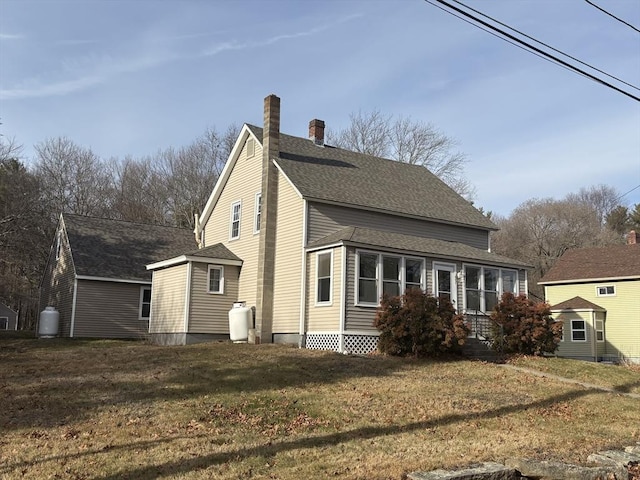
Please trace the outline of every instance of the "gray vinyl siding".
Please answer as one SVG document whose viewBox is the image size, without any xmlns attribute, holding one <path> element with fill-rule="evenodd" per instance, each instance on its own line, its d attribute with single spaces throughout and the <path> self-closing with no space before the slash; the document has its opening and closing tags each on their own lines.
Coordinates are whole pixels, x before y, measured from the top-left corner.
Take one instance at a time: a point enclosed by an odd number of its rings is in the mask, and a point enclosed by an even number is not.
<svg viewBox="0 0 640 480">
<path fill-rule="evenodd" d="M 54 238 L 46 268 L 42 280 L 40 292 L 40 312 L 47 306 L 53 306 L 59 311 L 59 335 L 65 337 L 70 337 L 75 271 L 66 234 L 63 229 L 61 250 L 60 257 L 56 260 L 57 232 Z"/>
<path fill-rule="evenodd" d="M 183 264 L 155 271 L 153 277 L 150 328 L 150 333 L 185 333 L 185 327 L 184 321 L 185 317 L 186 288 L 187 280 L 187 264 Z"/>
<path fill-rule="evenodd" d="M 7 323 L 6 330 L 16 330 L 17 318 L 17 313 L 12 310 L 4 305 L 0 304 L 0 318 L 5 317 L 7 318 Z"/>
<path fill-rule="evenodd" d="M 146 338 L 148 330 L 148 319 L 140 320 L 139 315 L 141 288 L 146 285 L 90 280 L 78 280 L 74 332 L 74 337 L 119 338 Z"/>
<path fill-rule="evenodd" d="M 365 331 L 378 332 L 373 325 L 376 312 L 376 307 L 364 307 L 355 305 L 355 286 L 356 268 L 355 264 L 356 258 L 356 252 L 354 248 L 347 248 L 347 272 L 346 281 L 347 285 L 346 292 L 346 307 L 345 330 Z"/>
<path fill-rule="evenodd" d="M 457 242 L 481 249 L 487 250 L 489 246 L 489 232 L 482 229 L 446 224 L 425 220 L 416 219 L 334 205 L 318 203 L 309 203 L 308 228 L 307 242 L 311 243 L 344 227 L 351 226 L 369 228 L 422 237 Z"/>
<path fill-rule="evenodd" d="M 208 293 L 208 264 L 200 263 L 192 263 L 191 297 L 188 333 L 206 333 L 229 334 L 229 326 L 228 313 L 232 306 L 238 299 L 238 288 L 240 267 L 224 265 L 223 294 Z"/>
</svg>

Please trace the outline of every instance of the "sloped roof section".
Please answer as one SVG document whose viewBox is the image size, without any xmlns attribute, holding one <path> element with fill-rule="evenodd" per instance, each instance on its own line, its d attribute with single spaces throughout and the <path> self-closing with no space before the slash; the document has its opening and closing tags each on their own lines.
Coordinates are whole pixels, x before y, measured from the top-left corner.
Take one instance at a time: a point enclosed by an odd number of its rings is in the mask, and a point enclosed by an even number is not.
<svg viewBox="0 0 640 480">
<path fill-rule="evenodd" d="M 594 280 L 640 278 L 640 244 L 632 244 L 630 245 L 617 245 L 605 247 L 588 248 L 568 250 L 558 259 L 554 265 L 540 281 L 539 284 L 566 283 Z"/>
<path fill-rule="evenodd" d="M 238 261 L 242 261 L 239 257 L 232 252 L 225 246 L 221 242 L 201 249 L 197 249 L 186 253 L 185 256 L 190 257 L 197 257 L 218 259 Z"/>
<path fill-rule="evenodd" d="M 432 173 L 427 168 L 363 154 L 325 145 L 319 148 L 311 140 L 280 133 L 280 154 L 276 161 L 285 174 L 306 199 L 331 203 L 455 224 L 473 226 L 496 231 L 496 225 Z M 262 139 L 262 128 L 251 125 L 246 125 L 258 139 Z"/>
<path fill-rule="evenodd" d="M 151 272 L 146 270 L 145 265 L 178 255 L 187 251 L 193 250 L 196 245 L 194 235 L 190 230 L 184 229 L 68 214 L 64 214 L 63 218 L 77 275 L 136 281 L 151 281 Z"/>
<path fill-rule="evenodd" d="M 356 227 L 347 227 L 309 244 L 309 248 L 317 248 L 338 243 L 342 243 L 366 247 L 393 249 L 416 254 L 421 254 L 465 261 L 474 261 L 485 264 L 491 265 L 508 266 L 518 268 L 530 268 L 528 264 L 460 243 L 395 233 L 373 229 Z"/>
<path fill-rule="evenodd" d="M 584 310 L 603 311 L 607 310 L 598 305 L 587 300 L 579 296 L 577 296 L 562 302 L 550 307 L 550 310 L 554 311 L 567 310 Z"/>
</svg>

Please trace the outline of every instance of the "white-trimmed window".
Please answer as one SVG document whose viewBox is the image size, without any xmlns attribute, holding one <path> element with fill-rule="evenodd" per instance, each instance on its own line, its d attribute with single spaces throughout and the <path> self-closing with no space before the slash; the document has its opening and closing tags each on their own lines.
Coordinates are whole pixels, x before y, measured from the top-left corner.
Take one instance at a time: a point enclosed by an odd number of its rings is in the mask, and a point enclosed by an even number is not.
<svg viewBox="0 0 640 480">
<path fill-rule="evenodd" d="M 500 300 L 503 294 L 508 292 L 517 295 L 519 291 L 518 284 L 518 272 L 514 270 L 471 265 L 464 265 L 465 291 L 465 309 L 468 311 L 491 312 Z"/>
<path fill-rule="evenodd" d="M 583 320 L 579 320 L 575 319 L 571 321 L 571 340 L 574 342 L 587 342 L 586 335 L 586 322 Z"/>
<path fill-rule="evenodd" d="M 254 221 L 254 233 L 259 233 L 260 231 L 261 214 L 262 206 L 262 200 L 261 193 L 257 193 L 255 196 L 255 200 Z"/>
<path fill-rule="evenodd" d="M 0 317 L 0 330 L 8 330 L 8 317 Z"/>
<path fill-rule="evenodd" d="M 241 201 L 236 201 L 231 206 L 230 232 L 230 240 L 237 239 L 240 237 L 240 231 L 241 209 Z"/>
<path fill-rule="evenodd" d="M 402 294 L 409 288 L 416 288 L 425 289 L 424 259 L 382 254 L 364 251 L 358 251 L 356 257 L 356 305 L 367 306 L 377 306 L 383 294 L 394 296 Z"/>
<path fill-rule="evenodd" d="M 224 294 L 224 267 L 215 265 L 209 265 L 208 269 L 207 288 L 207 292 L 214 294 Z"/>
<path fill-rule="evenodd" d="M 595 328 L 596 338 L 597 342 L 603 342 L 605 341 L 604 332 L 604 321 L 602 320 L 596 320 L 595 323 Z"/>
<path fill-rule="evenodd" d="M 151 287 L 147 286 L 140 287 L 140 289 L 139 319 L 143 320 L 147 320 L 150 318 L 151 304 Z"/>
<path fill-rule="evenodd" d="M 316 292 L 316 304 L 321 305 L 330 305 L 332 301 L 333 251 L 316 253 L 316 281 L 317 285 Z"/>
<path fill-rule="evenodd" d="M 596 292 L 598 297 L 611 296 L 615 296 L 615 286 L 613 285 L 605 285 L 603 286 L 597 286 L 596 288 Z"/>
</svg>

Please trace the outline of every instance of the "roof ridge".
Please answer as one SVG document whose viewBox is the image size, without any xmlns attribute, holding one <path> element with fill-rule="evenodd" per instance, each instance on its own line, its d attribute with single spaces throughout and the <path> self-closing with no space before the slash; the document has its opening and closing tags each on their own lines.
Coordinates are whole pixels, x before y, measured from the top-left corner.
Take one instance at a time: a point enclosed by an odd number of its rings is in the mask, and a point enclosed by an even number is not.
<svg viewBox="0 0 640 480">
<path fill-rule="evenodd" d="M 172 225 L 163 225 L 148 223 L 139 222 L 128 220 L 117 219 L 105 217 L 100 217 L 88 215 L 79 214 L 71 213 L 62 213 L 63 218 L 73 217 L 85 219 L 99 220 L 116 222 L 121 223 L 125 223 L 133 225 L 147 226 L 154 227 L 167 228 L 186 231 L 190 231 L 190 229 L 185 227 L 180 227 Z"/>
</svg>

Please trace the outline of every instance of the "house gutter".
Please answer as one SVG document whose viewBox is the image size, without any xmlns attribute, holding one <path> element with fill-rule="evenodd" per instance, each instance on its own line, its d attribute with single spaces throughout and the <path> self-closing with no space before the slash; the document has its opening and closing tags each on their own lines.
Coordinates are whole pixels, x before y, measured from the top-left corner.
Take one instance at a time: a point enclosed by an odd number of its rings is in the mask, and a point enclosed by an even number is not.
<svg viewBox="0 0 640 480">
<path fill-rule="evenodd" d="M 72 301 L 72 307 L 70 327 L 70 338 L 74 338 L 75 320 L 76 309 L 77 295 L 77 291 L 78 281 L 77 276 L 74 280 L 73 296 Z"/>
<path fill-rule="evenodd" d="M 299 348 L 303 348 L 306 346 L 305 335 L 305 329 L 306 299 L 306 283 L 307 271 L 306 266 L 307 252 L 304 250 L 307 242 L 308 208 L 307 201 L 303 198 L 303 209 L 302 242 L 301 249 L 302 255 L 301 278 L 300 283 L 301 287 L 300 304 L 299 333 Z"/>
<path fill-rule="evenodd" d="M 186 342 L 186 335 L 188 332 L 189 322 L 190 300 L 190 295 L 192 279 L 191 280 L 192 274 L 192 262 L 187 262 L 187 277 L 185 293 L 184 319 L 185 344 Z"/>
<path fill-rule="evenodd" d="M 339 351 L 346 354 L 345 346 L 346 312 L 346 293 L 347 271 L 347 253 L 346 246 L 341 246 L 342 264 L 341 280 L 340 293 L 340 314 L 339 337 Z"/>
</svg>

